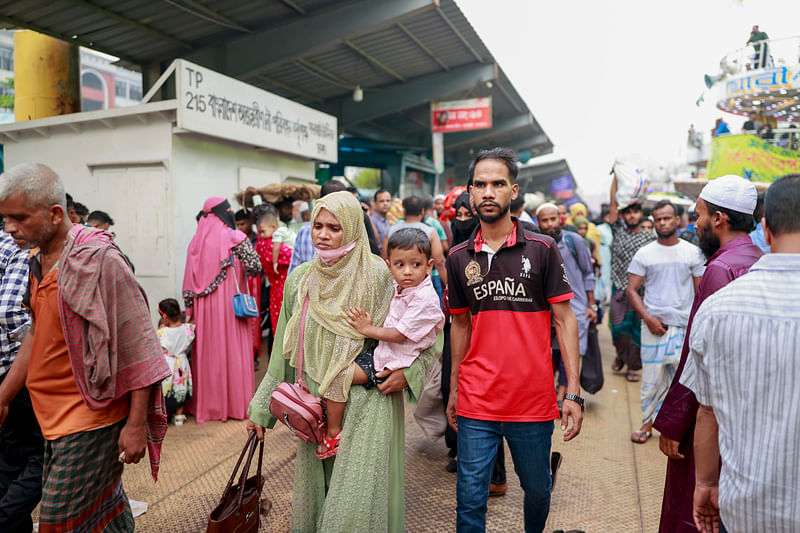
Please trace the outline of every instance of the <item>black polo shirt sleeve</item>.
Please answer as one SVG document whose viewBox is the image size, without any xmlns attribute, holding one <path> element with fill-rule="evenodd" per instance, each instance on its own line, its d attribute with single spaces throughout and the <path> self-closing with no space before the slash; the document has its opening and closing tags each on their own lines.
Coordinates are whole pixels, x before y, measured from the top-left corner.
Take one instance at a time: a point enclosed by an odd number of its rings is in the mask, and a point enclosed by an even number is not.
<svg viewBox="0 0 800 533">
<path fill-rule="evenodd" d="M 566 301 L 571 299 L 575 296 L 569 283 L 563 259 L 557 246 L 550 245 L 546 253 L 545 267 L 542 271 L 544 292 L 545 297 L 550 304 Z"/>
<path fill-rule="evenodd" d="M 450 313 L 454 315 L 464 313 L 470 311 L 470 305 L 465 292 L 465 281 L 463 273 L 461 270 L 460 263 L 454 249 L 447 258 L 446 265 L 448 280 L 447 284 Z"/>
</svg>

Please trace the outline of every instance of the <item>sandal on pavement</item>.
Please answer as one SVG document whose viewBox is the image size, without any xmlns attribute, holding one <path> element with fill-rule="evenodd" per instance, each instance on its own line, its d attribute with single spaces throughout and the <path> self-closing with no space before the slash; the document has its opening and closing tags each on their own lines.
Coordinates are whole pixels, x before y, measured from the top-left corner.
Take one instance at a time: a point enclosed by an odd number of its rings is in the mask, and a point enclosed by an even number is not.
<svg viewBox="0 0 800 533">
<path fill-rule="evenodd" d="M 640 382 L 640 375 L 634 371 L 628 371 L 626 374 L 625 379 L 629 382 L 634 382 L 632 383 Z"/>
<path fill-rule="evenodd" d="M 326 435 L 323 438 L 323 443 L 319 445 L 315 451 L 315 454 L 318 459 L 326 459 L 334 456 L 338 453 L 338 449 L 341 438 L 342 430 L 340 430 L 335 436 L 329 439 Z"/>
<path fill-rule="evenodd" d="M 557 473 L 561 465 L 563 458 L 562 454 L 558 452 L 552 452 L 551 455 L 550 465 L 551 467 L 551 476 L 552 480 L 551 487 L 551 491 L 555 486 Z"/>
<path fill-rule="evenodd" d="M 652 435 L 652 431 L 644 431 L 640 429 L 634 432 L 631 437 L 631 441 L 635 443 L 642 444 L 646 443 Z"/>
<path fill-rule="evenodd" d="M 183 426 L 187 418 L 185 414 L 174 415 L 174 421 L 173 421 L 175 426 Z"/>
<path fill-rule="evenodd" d="M 611 367 L 613 373 L 622 373 L 623 369 L 625 365 L 624 361 L 620 358 L 616 357 Z"/>
</svg>

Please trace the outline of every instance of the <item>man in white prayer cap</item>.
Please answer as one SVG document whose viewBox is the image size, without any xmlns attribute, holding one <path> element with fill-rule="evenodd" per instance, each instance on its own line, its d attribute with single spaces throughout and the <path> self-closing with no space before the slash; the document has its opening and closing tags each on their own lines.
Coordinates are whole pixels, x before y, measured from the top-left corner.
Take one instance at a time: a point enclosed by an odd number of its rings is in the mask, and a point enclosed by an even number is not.
<svg viewBox="0 0 800 533">
<path fill-rule="evenodd" d="M 692 511 L 692 505 L 695 482 L 695 466 L 693 445 L 695 424 L 699 404 L 693 392 L 680 383 L 689 350 L 689 340 L 694 317 L 701 303 L 711 295 L 746 272 L 764 253 L 753 243 L 749 234 L 754 226 L 753 212 L 756 206 L 757 191 L 752 183 L 738 176 L 730 175 L 712 180 L 702 191 L 696 205 L 698 219 L 696 223 L 701 249 L 709 260 L 695 295 L 678 369 L 654 424 L 661 433 L 660 449 L 669 458 L 661 516 L 660 532 L 696 532 Z"/>
</svg>

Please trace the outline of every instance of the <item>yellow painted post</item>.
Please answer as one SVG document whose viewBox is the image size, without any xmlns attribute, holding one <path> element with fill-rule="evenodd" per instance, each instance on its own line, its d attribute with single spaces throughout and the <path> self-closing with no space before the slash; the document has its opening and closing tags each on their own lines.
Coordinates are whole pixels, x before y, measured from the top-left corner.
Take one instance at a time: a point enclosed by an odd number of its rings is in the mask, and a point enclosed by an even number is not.
<svg viewBox="0 0 800 533">
<path fill-rule="evenodd" d="M 18 32 L 14 35 L 15 107 L 15 121 L 23 121 L 77 112 L 81 110 L 80 87 L 80 58 L 77 44 L 65 42 L 43 34 L 27 30 Z"/>
</svg>

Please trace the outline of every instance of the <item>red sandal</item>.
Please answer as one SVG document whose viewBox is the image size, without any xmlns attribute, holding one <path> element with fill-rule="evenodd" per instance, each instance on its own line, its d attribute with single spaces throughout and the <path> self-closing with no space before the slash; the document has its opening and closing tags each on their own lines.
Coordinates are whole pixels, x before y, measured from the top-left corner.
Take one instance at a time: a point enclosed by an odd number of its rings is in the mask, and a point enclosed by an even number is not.
<svg viewBox="0 0 800 533">
<path fill-rule="evenodd" d="M 341 429 L 335 436 L 329 439 L 326 435 L 323 438 L 323 443 L 319 445 L 315 451 L 315 454 L 318 459 L 326 459 L 337 455 L 342 432 Z"/>
</svg>

